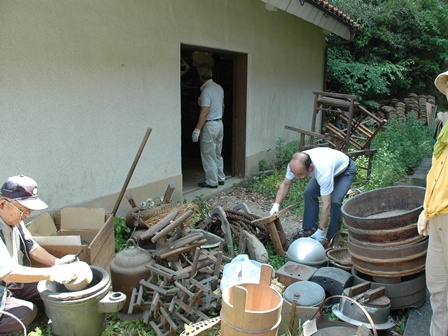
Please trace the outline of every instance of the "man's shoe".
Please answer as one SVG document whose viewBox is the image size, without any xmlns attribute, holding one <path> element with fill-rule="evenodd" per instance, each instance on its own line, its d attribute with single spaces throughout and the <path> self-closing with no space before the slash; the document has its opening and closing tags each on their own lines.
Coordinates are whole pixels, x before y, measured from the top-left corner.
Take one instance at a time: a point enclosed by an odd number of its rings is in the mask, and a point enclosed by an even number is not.
<svg viewBox="0 0 448 336">
<path fill-rule="evenodd" d="M 208 184 L 205 182 L 201 182 L 197 184 L 199 185 L 198 186 L 202 188 L 218 188 L 217 184 L 216 186 L 212 186 Z"/>
<path fill-rule="evenodd" d="M 224 181 L 220 181 L 219 180 L 218 185 L 222 185 L 221 186 L 225 184 L 225 182 Z"/>
<path fill-rule="evenodd" d="M 297 239 L 305 237 L 309 237 L 313 234 L 314 234 L 316 230 L 315 229 L 311 229 L 305 230 L 301 229 L 297 231 L 292 237 L 293 240 L 297 240 Z"/>
</svg>

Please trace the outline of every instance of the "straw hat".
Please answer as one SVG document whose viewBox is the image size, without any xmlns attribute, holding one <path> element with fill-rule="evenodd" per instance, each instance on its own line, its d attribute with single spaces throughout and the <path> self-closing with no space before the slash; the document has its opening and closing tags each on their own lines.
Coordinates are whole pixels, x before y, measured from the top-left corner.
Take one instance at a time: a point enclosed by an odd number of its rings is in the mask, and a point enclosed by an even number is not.
<svg viewBox="0 0 448 336">
<path fill-rule="evenodd" d="M 445 72 L 440 74 L 436 77 L 434 84 L 444 96 L 446 93 L 448 78 L 448 71 Z"/>
</svg>

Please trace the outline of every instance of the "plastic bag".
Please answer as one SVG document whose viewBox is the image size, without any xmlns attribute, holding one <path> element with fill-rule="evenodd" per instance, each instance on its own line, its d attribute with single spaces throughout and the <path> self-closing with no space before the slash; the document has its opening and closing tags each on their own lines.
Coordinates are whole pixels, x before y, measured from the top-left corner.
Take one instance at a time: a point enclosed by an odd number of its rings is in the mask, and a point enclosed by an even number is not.
<svg viewBox="0 0 448 336">
<path fill-rule="evenodd" d="M 262 264 L 254 260 L 250 260 L 247 254 L 240 254 L 235 257 L 232 261 L 224 266 L 223 275 L 220 283 L 220 287 L 222 292 L 226 289 L 239 284 L 249 283 L 253 283 L 258 284 L 260 280 L 261 266 Z"/>
</svg>

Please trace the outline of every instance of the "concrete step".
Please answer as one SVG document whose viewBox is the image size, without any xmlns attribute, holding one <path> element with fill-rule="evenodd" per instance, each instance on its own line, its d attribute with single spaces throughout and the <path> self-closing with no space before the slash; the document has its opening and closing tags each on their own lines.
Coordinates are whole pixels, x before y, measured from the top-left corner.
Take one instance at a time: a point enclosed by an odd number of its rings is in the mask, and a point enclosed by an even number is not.
<svg viewBox="0 0 448 336">
<path fill-rule="evenodd" d="M 419 167 L 415 170 L 414 174 L 411 177 L 411 184 L 417 186 L 426 187 L 426 177 L 431 167 L 432 158 L 424 158 L 421 163 Z"/>
<path fill-rule="evenodd" d="M 425 304 L 421 307 L 417 309 L 412 309 L 409 314 L 405 329 L 403 335 L 404 336 L 431 336 L 429 331 L 432 314 L 432 310 L 430 304 L 430 296 L 428 292 L 427 293 L 426 300 Z"/>
</svg>

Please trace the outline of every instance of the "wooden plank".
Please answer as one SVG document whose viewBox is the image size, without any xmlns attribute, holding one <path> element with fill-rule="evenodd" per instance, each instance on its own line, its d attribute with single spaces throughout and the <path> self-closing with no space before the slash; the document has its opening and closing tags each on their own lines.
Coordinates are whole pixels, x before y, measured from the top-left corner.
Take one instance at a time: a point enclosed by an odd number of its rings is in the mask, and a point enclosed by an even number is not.
<svg viewBox="0 0 448 336">
<path fill-rule="evenodd" d="M 163 197 L 163 204 L 166 204 L 171 202 L 171 198 L 173 193 L 175 189 L 173 184 L 169 184 L 167 188 Z"/>
<path fill-rule="evenodd" d="M 267 217 L 260 218 L 255 220 L 251 221 L 251 224 L 258 223 L 263 224 L 267 224 L 274 221 L 276 219 L 280 217 L 285 213 L 290 210 L 294 208 L 295 206 L 296 205 L 292 204 L 276 213 Z"/>
<path fill-rule="evenodd" d="M 311 131 L 309 131 L 294 127 L 286 125 L 285 124 L 285 129 L 291 130 L 296 132 L 304 134 L 309 136 L 318 137 L 322 139 L 324 139 L 327 137 L 323 134 L 318 133 Z"/>
</svg>

